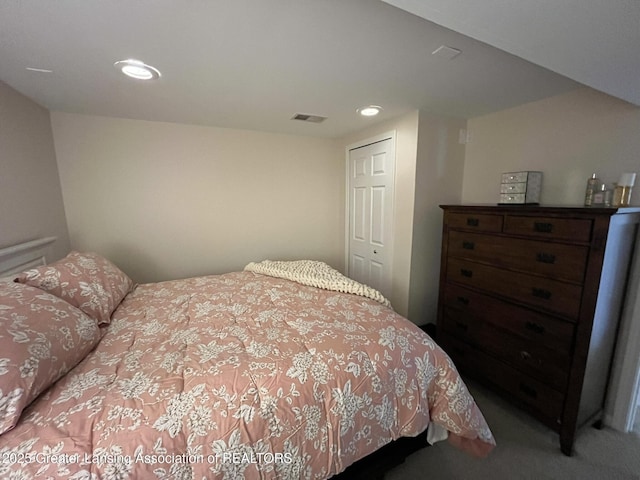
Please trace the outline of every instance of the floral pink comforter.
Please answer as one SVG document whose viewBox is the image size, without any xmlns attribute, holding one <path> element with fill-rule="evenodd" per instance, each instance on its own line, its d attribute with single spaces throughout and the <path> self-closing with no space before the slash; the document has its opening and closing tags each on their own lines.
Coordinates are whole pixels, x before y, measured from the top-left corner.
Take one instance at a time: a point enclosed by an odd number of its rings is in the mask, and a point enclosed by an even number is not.
<svg viewBox="0 0 640 480">
<path fill-rule="evenodd" d="M 494 443 L 491 432 L 447 355 L 419 329 L 388 308 L 366 298 L 304 286 L 289 281 L 245 272 L 138 286 L 120 305 L 98 347 L 25 411 L 18 426 L 0 437 L 0 478 L 131 479 L 233 479 L 248 478 L 317 479 L 329 477 L 397 437 L 419 435 L 431 421 L 451 431 L 451 442 L 478 453 L 488 453 Z"/>
</svg>

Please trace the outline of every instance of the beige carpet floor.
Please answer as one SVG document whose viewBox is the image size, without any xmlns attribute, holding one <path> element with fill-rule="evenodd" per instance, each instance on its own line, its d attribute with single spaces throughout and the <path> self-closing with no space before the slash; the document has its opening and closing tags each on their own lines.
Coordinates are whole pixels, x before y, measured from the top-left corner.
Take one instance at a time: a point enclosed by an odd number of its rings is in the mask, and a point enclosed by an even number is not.
<svg viewBox="0 0 640 480">
<path fill-rule="evenodd" d="M 446 442 L 442 442 L 413 454 L 407 461 L 387 474 L 385 480 L 415 479 L 454 480 L 516 480 L 640 480 L 640 433 L 624 434 L 605 427 L 601 431 L 591 427 L 580 428 L 575 444 L 573 456 L 567 457 L 560 452 L 558 435 L 526 414 L 512 406 L 491 392 L 469 381 L 469 387 L 496 437 L 497 447 L 487 459 L 475 459 L 453 448 Z"/>
</svg>

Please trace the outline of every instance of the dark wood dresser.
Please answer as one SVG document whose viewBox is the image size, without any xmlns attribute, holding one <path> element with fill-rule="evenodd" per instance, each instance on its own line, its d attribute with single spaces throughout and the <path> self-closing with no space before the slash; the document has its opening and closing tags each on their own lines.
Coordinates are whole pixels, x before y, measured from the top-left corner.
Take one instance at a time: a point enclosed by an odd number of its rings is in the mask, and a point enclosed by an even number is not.
<svg viewBox="0 0 640 480">
<path fill-rule="evenodd" d="M 443 205 L 444 218 L 438 317 L 438 342 L 452 358 L 461 372 L 490 386 L 558 432 L 562 452 L 570 456 L 577 428 L 585 423 L 601 420 L 617 332 L 634 244 L 640 220 L 640 208 L 605 208 L 471 205 Z"/>
</svg>

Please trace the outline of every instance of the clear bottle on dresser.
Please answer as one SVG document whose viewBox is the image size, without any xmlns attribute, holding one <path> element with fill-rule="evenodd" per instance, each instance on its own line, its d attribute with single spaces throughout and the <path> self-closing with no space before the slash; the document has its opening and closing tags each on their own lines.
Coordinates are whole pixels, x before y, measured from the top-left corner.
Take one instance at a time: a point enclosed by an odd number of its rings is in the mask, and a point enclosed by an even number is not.
<svg viewBox="0 0 640 480">
<path fill-rule="evenodd" d="M 593 173 L 591 177 L 587 181 L 584 204 L 586 206 L 592 206 L 593 200 L 594 195 L 597 191 L 598 186 L 602 183 L 600 181 L 597 177 L 596 173 Z"/>
<path fill-rule="evenodd" d="M 591 206 L 607 206 L 611 205 L 609 200 L 609 205 L 607 205 L 607 194 L 608 192 L 605 184 L 603 182 L 593 194 Z"/>
</svg>

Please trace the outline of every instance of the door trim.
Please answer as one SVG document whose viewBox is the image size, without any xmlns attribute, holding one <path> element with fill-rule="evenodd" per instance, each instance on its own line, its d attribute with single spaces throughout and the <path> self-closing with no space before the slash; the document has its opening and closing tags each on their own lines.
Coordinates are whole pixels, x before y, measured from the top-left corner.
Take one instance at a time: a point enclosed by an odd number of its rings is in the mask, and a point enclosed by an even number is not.
<svg viewBox="0 0 640 480">
<path fill-rule="evenodd" d="M 393 178 L 394 188 L 393 208 L 392 231 L 395 232 L 395 214 L 397 177 L 396 140 L 396 130 L 392 130 L 353 143 L 345 147 L 345 244 L 345 272 L 348 277 L 350 273 L 349 250 L 350 202 L 350 174 L 349 170 L 350 162 L 350 151 L 359 148 L 390 139 L 390 149 L 394 166 Z M 390 257 L 391 261 L 390 270 L 392 279 L 391 288 L 393 291 L 393 266 L 394 250 L 393 252 L 394 239 L 392 234 L 391 251 Z"/>
</svg>

